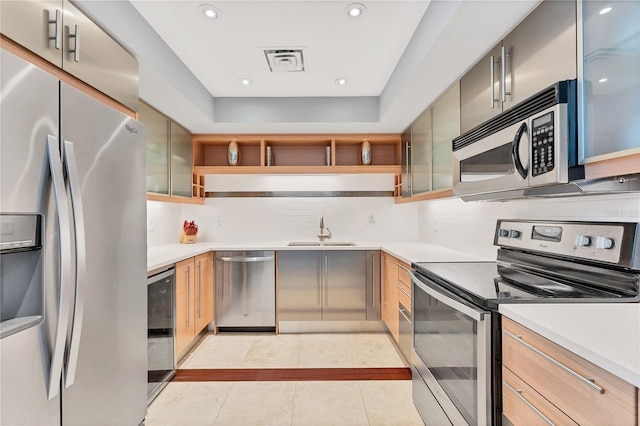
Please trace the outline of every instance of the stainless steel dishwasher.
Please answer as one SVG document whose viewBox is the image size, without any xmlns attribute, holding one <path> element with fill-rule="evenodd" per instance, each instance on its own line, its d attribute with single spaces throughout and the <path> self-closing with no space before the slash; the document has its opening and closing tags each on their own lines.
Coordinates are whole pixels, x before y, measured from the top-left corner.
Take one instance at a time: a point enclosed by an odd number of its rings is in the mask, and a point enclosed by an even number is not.
<svg viewBox="0 0 640 426">
<path fill-rule="evenodd" d="M 275 251 L 227 251 L 216 253 L 215 277 L 216 297 L 216 327 L 221 331 L 228 329 L 257 330 L 275 330 Z"/>
</svg>

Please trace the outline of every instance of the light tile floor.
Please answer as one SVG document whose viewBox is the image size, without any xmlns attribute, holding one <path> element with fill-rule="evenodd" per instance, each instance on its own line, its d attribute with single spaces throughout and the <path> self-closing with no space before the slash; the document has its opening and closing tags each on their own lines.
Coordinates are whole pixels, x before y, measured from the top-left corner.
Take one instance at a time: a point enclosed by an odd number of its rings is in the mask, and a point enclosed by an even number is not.
<svg viewBox="0 0 640 426">
<path fill-rule="evenodd" d="M 174 426 L 237 425 L 246 426 L 269 425 L 338 425 L 342 426 L 377 425 L 416 426 L 423 424 L 412 402 L 410 380 L 392 381 L 311 381 L 289 382 L 175 382 L 168 385 L 150 406 L 146 420 L 146 426 Z M 303 334 L 281 335 L 247 334 L 208 335 L 179 368 L 313 368 L 403 367 L 404 363 L 386 334 Z"/>
</svg>

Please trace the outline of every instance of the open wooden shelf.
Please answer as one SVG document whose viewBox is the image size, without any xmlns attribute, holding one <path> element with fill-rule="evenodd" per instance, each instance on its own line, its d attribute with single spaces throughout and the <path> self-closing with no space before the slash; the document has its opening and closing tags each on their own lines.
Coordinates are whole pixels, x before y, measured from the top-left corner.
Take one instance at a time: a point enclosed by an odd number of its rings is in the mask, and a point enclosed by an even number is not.
<svg viewBox="0 0 640 426">
<path fill-rule="evenodd" d="M 210 174 L 307 174 L 339 173 L 400 173 L 401 155 L 401 136 L 397 134 L 220 134 L 200 134 L 193 137 L 194 173 L 203 175 Z M 227 164 L 227 151 L 230 141 L 236 141 L 240 150 L 239 164 L 234 167 Z M 371 165 L 361 165 L 360 160 L 362 143 L 365 139 L 371 143 Z M 267 167 L 267 146 L 271 152 L 271 165 Z"/>
</svg>

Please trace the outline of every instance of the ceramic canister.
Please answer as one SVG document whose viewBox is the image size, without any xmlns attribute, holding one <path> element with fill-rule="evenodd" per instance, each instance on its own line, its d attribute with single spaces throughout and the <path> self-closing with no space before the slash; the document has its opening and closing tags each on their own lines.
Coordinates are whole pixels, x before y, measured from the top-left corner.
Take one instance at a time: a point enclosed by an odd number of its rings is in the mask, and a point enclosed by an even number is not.
<svg viewBox="0 0 640 426">
<path fill-rule="evenodd" d="M 239 148 L 237 143 L 234 139 L 229 143 L 228 150 L 228 164 L 234 166 L 239 164 Z"/>
<path fill-rule="evenodd" d="M 364 140 L 361 146 L 361 163 L 364 165 L 370 165 L 372 160 L 371 153 L 371 146 L 369 141 L 365 140 Z"/>
</svg>

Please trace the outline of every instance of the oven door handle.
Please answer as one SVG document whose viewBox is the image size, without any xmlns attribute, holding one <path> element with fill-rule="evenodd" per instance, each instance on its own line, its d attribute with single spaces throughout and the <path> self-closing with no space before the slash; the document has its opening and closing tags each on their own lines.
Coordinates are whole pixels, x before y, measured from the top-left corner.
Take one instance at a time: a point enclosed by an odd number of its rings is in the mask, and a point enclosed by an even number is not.
<svg viewBox="0 0 640 426">
<path fill-rule="evenodd" d="M 485 311 L 471 307 L 455 300 L 431 288 L 425 284 L 412 272 L 410 272 L 411 278 L 414 283 L 418 288 L 437 300 L 454 309 L 468 316 L 476 321 L 484 321 Z"/>
</svg>

